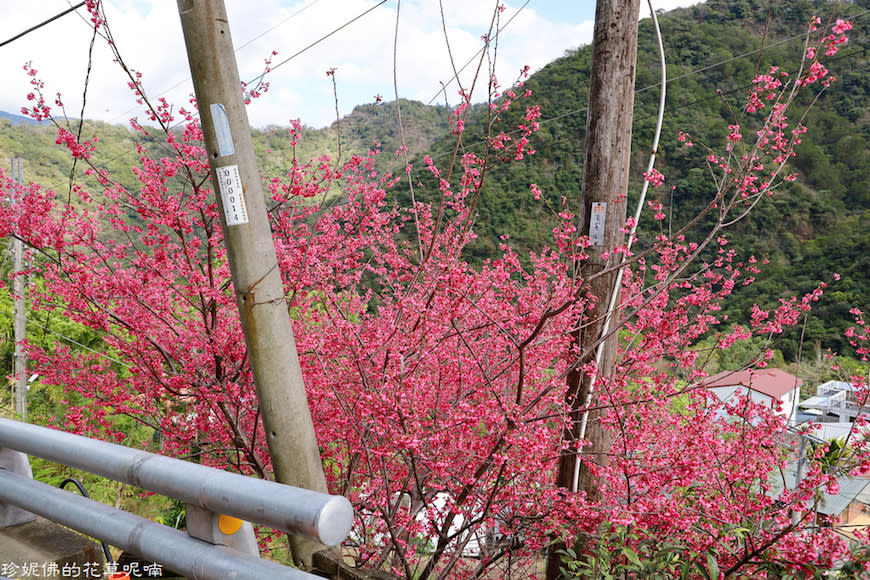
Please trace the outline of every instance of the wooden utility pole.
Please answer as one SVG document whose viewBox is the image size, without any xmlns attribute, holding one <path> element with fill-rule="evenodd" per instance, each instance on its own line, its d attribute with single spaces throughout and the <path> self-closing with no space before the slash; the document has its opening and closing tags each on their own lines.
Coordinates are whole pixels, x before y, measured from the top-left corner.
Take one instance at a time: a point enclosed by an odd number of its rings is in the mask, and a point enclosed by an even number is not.
<svg viewBox="0 0 870 580">
<path fill-rule="evenodd" d="M 226 11 L 223 0 L 178 0 L 178 7 L 216 195 L 219 206 L 232 276 L 276 481 L 325 493 L 326 484 L 302 376 L 271 232 L 267 218 L 263 188 L 256 162 Z M 297 564 L 310 568 L 312 555 L 321 545 L 299 538 L 291 538 L 291 548 Z"/>
<path fill-rule="evenodd" d="M 13 384 L 13 396 L 15 412 L 21 421 L 26 421 L 27 411 L 27 395 L 28 377 L 26 359 L 23 344 L 26 339 L 26 282 L 25 277 L 22 273 L 24 269 L 23 253 L 24 247 L 22 240 L 16 234 L 12 241 L 12 247 L 14 254 L 13 270 L 14 318 L 13 329 L 14 333 Z M 13 157 L 12 162 L 12 173 L 13 179 L 20 188 L 22 183 L 21 157 Z M 18 201 L 18 192 L 13 189 L 13 204 Z"/>
<path fill-rule="evenodd" d="M 628 189 L 637 49 L 637 37 L 640 0 L 597 0 L 585 140 L 585 154 L 579 216 L 580 233 L 590 237 L 589 259 L 577 265 L 579 279 L 585 280 L 619 264 L 621 256 L 611 251 L 624 242 L 623 229 L 626 219 L 626 196 Z M 582 409 L 586 406 L 597 407 L 601 397 L 594 390 L 595 376 L 588 375 L 579 368 L 567 376 L 567 398 L 572 422 L 564 437 L 570 445 L 560 454 L 557 484 L 570 491 L 584 492 L 591 501 L 600 499 L 600 483 L 588 467 L 590 462 L 607 465 L 612 442 L 612 436 L 600 426 L 600 417 L 605 411 L 591 411 L 584 419 Z M 594 297 L 594 304 L 586 310 L 583 325 L 575 338 L 584 363 L 597 357 L 595 345 L 601 337 L 608 308 L 614 291 L 615 270 L 611 275 L 598 276 L 586 285 L 586 295 Z M 598 366 L 598 376 L 608 376 L 612 371 L 615 360 L 617 332 L 604 342 Z M 553 546 L 548 557 L 547 578 L 553 580 L 560 577 L 560 559 L 556 552 L 563 546 Z M 578 455 L 576 443 L 581 438 L 589 442 Z M 604 251 L 610 253 L 606 260 L 600 259 Z"/>
</svg>

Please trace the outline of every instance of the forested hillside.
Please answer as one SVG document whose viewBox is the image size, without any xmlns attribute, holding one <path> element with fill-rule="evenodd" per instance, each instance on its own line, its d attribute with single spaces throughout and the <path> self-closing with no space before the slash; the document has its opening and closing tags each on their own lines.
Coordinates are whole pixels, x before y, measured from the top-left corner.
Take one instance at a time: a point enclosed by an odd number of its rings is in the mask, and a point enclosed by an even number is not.
<svg viewBox="0 0 870 580">
<path fill-rule="evenodd" d="M 261 174 L 266 177 L 283 173 L 292 165 L 294 157 L 305 161 L 327 155 L 335 164 L 354 153 L 364 152 L 377 144 L 385 153 L 378 162 L 383 170 L 396 169 L 397 163 L 394 153 L 402 145 L 396 122 L 396 103 L 359 105 L 348 115 L 328 128 L 317 130 L 302 126 L 297 146 L 291 143 L 289 128 L 274 126 L 253 130 L 254 146 L 259 158 Z M 55 144 L 57 129 L 50 123 L 21 122 L 27 117 L 6 113 L 0 115 L 0 161 L 17 155 L 23 158 L 25 179 L 59 191 L 68 186 L 71 163 L 64 148 Z M 93 158 L 94 165 L 107 168 L 115 178 L 126 186 L 135 186 L 137 179 L 130 168 L 138 162 L 137 143 L 142 143 L 156 156 L 164 149 L 169 155 L 169 149 L 162 137 L 144 138 L 127 127 L 100 122 L 86 121 L 82 133 L 82 138 L 89 139 L 96 135 L 99 139 Z M 400 104 L 405 125 L 405 143 L 411 152 L 425 152 L 434 141 L 448 131 L 448 112 L 442 107 L 429 107 L 417 102 L 401 100 Z M 69 129 L 78 132 L 78 120 L 69 121 Z"/>
<path fill-rule="evenodd" d="M 804 34 L 811 17 L 852 19 L 855 24 L 849 42 L 829 68 L 839 80 L 823 93 L 803 120 L 809 129 L 793 163 L 799 179 L 783 185 L 746 219 L 731 227 L 729 242 L 744 257 L 768 258 L 756 283 L 741 289 L 725 305 L 732 322 L 744 321 L 752 303 L 774 308 L 780 299 L 809 291 L 821 282 L 832 284 L 806 324 L 803 355 L 816 353 L 819 347 L 850 352 L 842 333 L 851 323 L 850 308 L 866 309 L 870 303 L 870 75 L 870 12 L 870 2 L 839 3 L 803 1 L 785 2 L 711 0 L 691 8 L 660 15 L 669 81 L 667 107 L 657 166 L 667 179 L 655 192 L 669 217 L 664 227 L 676 232 L 708 204 L 715 189 L 706 160 L 709 148 L 722 149 L 730 124 L 738 123 L 752 76 L 775 65 L 794 74 L 804 50 Z M 477 259 L 485 259 L 497 246 L 499 236 L 508 233 L 514 246 L 538 248 L 550 238 L 549 214 L 529 193 L 529 183 L 536 183 L 555 208 L 563 195 L 574 208 L 580 199 L 587 90 L 591 62 L 589 46 L 566 54 L 528 79 L 524 87 L 532 91 L 531 100 L 542 107 L 541 128 L 532 142 L 536 154 L 503 170 L 497 164 L 489 168 L 486 187 L 477 206 L 479 239 L 471 249 Z M 641 21 L 633 138 L 633 178 L 636 186 L 629 194 L 629 209 L 633 212 L 650 151 L 659 100 L 660 70 L 652 21 Z M 479 153 L 487 121 L 484 107 L 475 110 L 476 122 L 466 122 L 464 146 Z M 790 361 L 798 354 L 798 329 L 785 336 L 777 346 Z M 641 220 L 640 239 L 648 242 L 659 227 L 648 215 Z M 447 159 L 454 141 L 445 137 L 433 157 Z M 689 239 L 703 235 L 709 223 L 703 220 L 690 231 Z M 790 116 L 797 119 L 811 104 L 804 98 Z M 688 133 L 695 147 L 687 148 L 677 139 L 680 131 Z M 524 111 L 514 110 L 503 124 L 510 126 Z M 834 284 L 835 272 L 843 278 Z"/>
<path fill-rule="evenodd" d="M 779 299 L 808 291 L 822 281 L 832 285 L 805 326 L 804 353 L 815 353 L 818 347 L 849 351 L 842 332 L 850 323 L 849 309 L 870 306 L 870 134 L 870 0 L 843 3 L 803 0 L 771 3 L 760 0 L 712 0 L 694 7 L 660 15 L 669 76 L 667 110 L 657 166 L 667 179 L 655 192 L 670 217 L 664 226 L 675 232 L 708 204 L 713 187 L 706 160 L 708 148 L 723 145 L 729 124 L 736 123 L 748 85 L 756 71 L 766 71 L 772 64 L 794 73 L 804 49 L 802 35 L 811 16 L 853 19 L 855 27 L 846 46 L 830 66 L 838 79 L 806 114 L 807 135 L 793 164 L 800 178 L 783 186 L 752 215 L 730 229 L 730 244 L 743 255 L 769 259 L 755 283 L 737 292 L 726 305 L 733 321 L 741 321 L 753 302 L 774 307 Z M 513 245 L 526 251 L 548 243 L 553 222 L 548 210 L 531 196 L 528 184 L 537 183 L 549 203 L 557 207 L 563 195 L 571 205 L 579 203 L 590 49 L 582 46 L 547 66 L 526 80 L 531 102 L 542 106 L 541 128 L 530 145 L 537 151 L 519 163 L 489 166 L 486 185 L 476 206 L 478 239 L 469 249 L 477 263 L 492 255 L 502 235 L 508 234 Z M 264 178 L 283 173 L 294 160 L 329 155 L 333 160 L 380 145 L 379 170 L 400 173 L 405 163 L 394 155 L 401 145 L 395 103 L 363 105 L 325 130 L 303 128 L 298 147 L 291 145 L 287 128 L 273 127 L 253 132 Z M 67 188 L 71 164 L 65 151 L 54 144 L 56 130 L 50 125 L 16 124 L 0 118 L 0 159 L 20 154 L 25 160 L 25 178 L 61 192 Z M 629 194 L 631 210 L 648 157 L 659 97 L 659 68 L 652 22 L 647 18 L 640 25 L 632 175 L 636 186 Z M 445 108 L 401 100 L 405 144 L 414 158 L 415 180 L 427 178 L 421 155 L 428 151 L 438 165 L 450 164 L 454 145 Z M 133 134 L 125 127 L 86 122 L 82 135 L 100 135 L 94 164 L 109 168 L 116 179 L 132 185 L 137 179 L 130 169 L 137 157 Z M 463 149 L 482 153 L 488 107 L 480 104 L 471 111 L 463 138 Z M 777 345 L 788 361 L 797 356 L 798 338 L 795 330 Z M 645 217 L 640 230 L 641 242 L 648 242 L 658 224 Z M 394 194 L 398 203 L 409 203 L 406 185 L 399 185 Z M 417 198 L 434 201 L 437 188 L 422 187 Z M 689 134 L 695 146 L 689 150 L 676 138 L 680 130 Z M 517 122 L 520 108 L 508 112 L 503 126 Z M 706 229 L 703 219 L 688 236 L 701 236 Z M 155 152 L 166 145 L 156 138 L 149 145 Z"/>
</svg>

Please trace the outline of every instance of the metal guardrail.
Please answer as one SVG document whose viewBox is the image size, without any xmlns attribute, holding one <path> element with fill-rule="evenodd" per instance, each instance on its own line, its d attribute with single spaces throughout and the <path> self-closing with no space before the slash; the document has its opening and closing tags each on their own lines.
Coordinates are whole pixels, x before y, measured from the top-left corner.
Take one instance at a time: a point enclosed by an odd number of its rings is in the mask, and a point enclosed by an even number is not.
<svg viewBox="0 0 870 580">
<path fill-rule="evenodd" d="M 185 501 L 190 509 L 215 514 L 224 514 L 316 540 L 328 546 L 337 545 L 345 538 L 353 523 L 353 508 L 347 499 L 253 478 L 51 429 L 0 418 L 0 448 L 12 449 Z M 0 469 L 0 499 L 121 548 L 130 550 L 197 578 L 262 578 L 267 565 L 270 576 L 292 578 L 315 578 L 310 575 L 250 556 L 239 560 L 241 568 L 232 567 L 226 562 L 243 556 L 238 552 L 205 542 L 173 529 Z"/>
<path fill-rule="evenodd" d="M 353 508 L 347 499 L 244 476 L 102 441 L 7 419 L 0 418 L 0 446 L 13 449 L 187 502 L 217 513 L 223 513 L 297 535 L 303 535 L 329 546 L 339 544 L 349 532 L 353 517 Z"/>
<path fill-rule="evenodd" d="M 222 546 L 211 544 L 191 537 L 183 532 L 112 507 L 0 469 L 0 498 L 27 510 L 92 537 L 99 538 L 110 544 L 130 551 L 148 560 L 157 562 L 187 577 L 199 579 L 237 578 L 244 579 L 282 578 L 289 580 L 316 580 L 316 576 Z"/>
</svg>

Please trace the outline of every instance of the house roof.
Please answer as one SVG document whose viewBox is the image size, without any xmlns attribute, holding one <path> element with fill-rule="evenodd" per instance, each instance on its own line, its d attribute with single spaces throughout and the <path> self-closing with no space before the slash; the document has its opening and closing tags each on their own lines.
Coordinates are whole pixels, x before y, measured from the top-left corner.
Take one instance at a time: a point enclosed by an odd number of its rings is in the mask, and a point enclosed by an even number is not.
<svg viewBox="0 0 870 580">
<path fill-rule="evenodd" d="M 856 500 L 864 502 L 869 495 L 865 492 L 870 486 L 870 480 L 862 478 L 849 476 L 844 474 L 837 477 L 839 489 L 837 494 L 832 495 L 821 489 L 817 508 L 818 512 L 825 515 L 838 516 L 847 509 L 852 502 Z M 782 473 L 785 485 L 789 489 L 793 489 L 795 485 L 796 473 L 796 462 L 791 462 Z M 772 483 L 774 489 L 778 489 L 774 496 L 779 496 L 783 480 L 777 476 Z"/>
<path fill-rule="evenodd" d="M 831 396 L 820 396 L 816 395 L 809 398 L 799 403 L 800 407 L 808 408 L 825 409 L 831 406 Z"/>
<path fill-rule="evenodd" d="M 861 426 L 853 422 L 814 422 L 815 429 L 811 432 L 813 436 L 819 439 L 827 441 L 848 437 L 853 438 L 867 437 L 870 433 L 870 426 Z"/>
<path fill-rule="evenodd" d="M 702 381 L 700 385 L 707 388 L 742 386 L 779 400 L 787 393 L 801 386 L 803 380 L 782 370 L 774 368 L 764 368 L 762 369 L 752 369 L 737 371 L 723 371 Z"/>
<path fill-rule="evenodd" d="M 852 392 L 856 390 L 855 385 L 849 382 L 841 381 L 830 380 L 818 386 L 818 388 L 821 392 L 842 391 Z"/>
</svg>

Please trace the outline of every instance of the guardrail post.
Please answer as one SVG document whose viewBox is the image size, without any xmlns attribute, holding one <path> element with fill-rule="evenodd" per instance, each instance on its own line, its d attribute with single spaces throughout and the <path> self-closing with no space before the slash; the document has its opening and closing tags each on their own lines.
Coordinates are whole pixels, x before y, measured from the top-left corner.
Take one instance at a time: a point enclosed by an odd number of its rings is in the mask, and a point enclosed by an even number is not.
<svg viewBox="0 0 870 580">
<path fill-rule="evenodd" d="M 30 465 L 28 456 L 26 454 L 16 450 L 5 448 L 0 448 L 0 469 L 32 479 L 32 470 Z M 30 512 L 20 508 L 12 504 L 0 500 L 0 529 L 11 526 L 34 521 L 37 517 Z"/>
<path fill-rule="evenodd" d="M 216 513 L 186 502 L 186 516 L 187 532 L 190 536 L 212 544 L 226 546 L 243 553 L 259 556 L 259 551 L 255 535 L 251 523 L 229 515 Z"/>
</svg>

